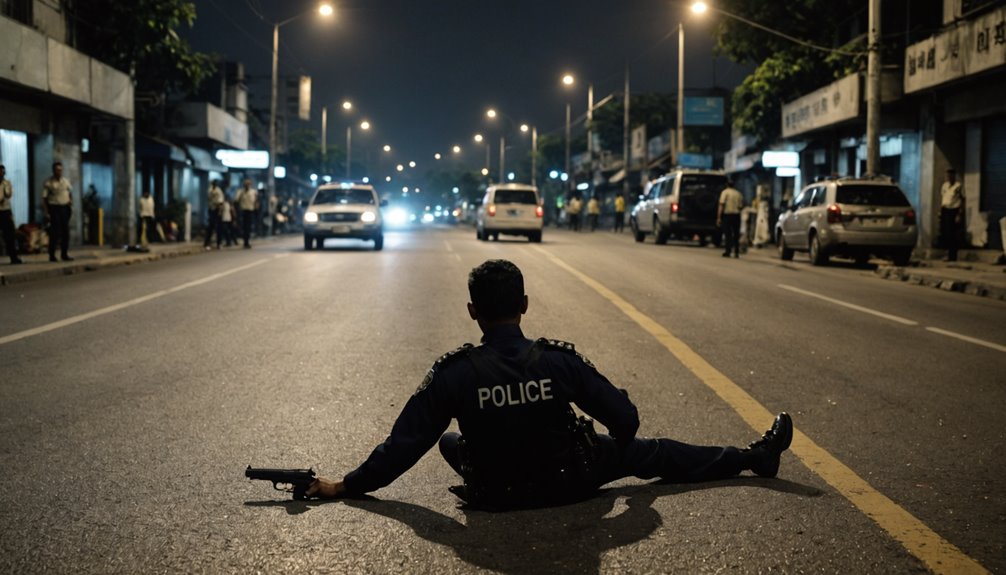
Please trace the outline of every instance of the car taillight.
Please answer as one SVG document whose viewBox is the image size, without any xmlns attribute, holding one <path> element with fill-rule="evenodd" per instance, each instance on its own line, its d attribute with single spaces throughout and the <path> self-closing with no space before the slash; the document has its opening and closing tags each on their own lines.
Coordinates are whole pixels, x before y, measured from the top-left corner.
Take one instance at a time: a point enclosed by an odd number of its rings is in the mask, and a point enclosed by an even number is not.
<svg viewBox="0 0 1006 575">
<path fill-rule="evenodd" d="M 492 217 L 496 215 L 496 206 L 491 204 L 488 208 L 487 212 L 490 217 Z"/>
<path fill-rule="evenodd" d="M 831 204 L 827 209 L 827 222 L 830 224 L 842 223 L 842 215 L 840 207 L 836 204 Z"/>
<path fill-rule="evenodd" d="M 916 225 L 916 214 L 914 210 L 910 209 L 904 213 L 904 225 Z"/>
<path fill-rule="evenodd" d="M 679 209 L 679 203 L 675 202 L 671 204 L 671 213 L 678 213 Z"/>
<path fill-rule="evenodd" d="M 542 218 L 543 218 L 544 214 L 544 211 L 542 206 L 537 206 L 535 212 L 537 217 Z"/>
</svg>

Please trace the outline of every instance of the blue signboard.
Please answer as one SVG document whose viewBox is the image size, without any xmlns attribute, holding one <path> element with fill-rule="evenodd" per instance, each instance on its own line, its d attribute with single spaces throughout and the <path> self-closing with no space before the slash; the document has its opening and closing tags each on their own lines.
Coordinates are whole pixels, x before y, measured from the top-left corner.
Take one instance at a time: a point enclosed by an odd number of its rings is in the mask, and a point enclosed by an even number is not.
<svg viewBox="0 0 1006 575">
<path fill-rule="evenodd" d="M 722 126 L 724 123 L 724 100 L 720 97 L 686 97 L 684 103 L 684 124 L 687 126 Z"/>
<path fill-rule="evenodd" d="M 683 152 L 678 154 L 677 162 L 679 166 L 691 168 L 711 169 L 713 165 L 713 158 L 711 154 L 707 154 L 685 153 Z"/>
</svg>

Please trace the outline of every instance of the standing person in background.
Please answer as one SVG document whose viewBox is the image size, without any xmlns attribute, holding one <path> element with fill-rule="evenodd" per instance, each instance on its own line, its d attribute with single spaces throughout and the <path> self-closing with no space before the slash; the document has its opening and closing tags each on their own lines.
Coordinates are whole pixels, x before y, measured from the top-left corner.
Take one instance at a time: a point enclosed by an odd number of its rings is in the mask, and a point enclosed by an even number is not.
<svg viewBox="0 0 1006 575">
<path fill-rule="evenodd" d="M 620 233 L 624 230 L 625 210 L 625 199 L 622 193 L 619 193 L 614 200 L 614 214 L 615 218 L 614 225 L 614 232 Z"/>
<path fill-rule="evenodd" d="M 212 181 L 207 195 L 208 225 L 205 236 L 204 245 L 205 250 L 209 250 L 214 232 L 217 234 L 217 245 L 219 248 L 220 242 L 221 229 L 220 220 L 220 212 L 221 206 L 224 202 L 224 193 L 220 187 L 220 180 Z"/>
<path fill-rule="evenodd" d="M 600 214 L 600 205 L 595 195 L 588 201 L 587 210 L 589 218 L 591 232 L 595 231 L 597 227 Z"/>
<path fill-rule="evenodd" d="M 43 183 L 42 201 L 43 209 L 46 218 L 50 223 L 50 228 L 48 249 L 50 262 L 56 262 L 55 252 L 57 240 L 59 242 L 61 253 L 61 260 L 66 261 L 74 261 L 68 254 L 69 238 L 69 222 L 72 215 L 72 199 L 71 184 L 67 178 L 63 177 L 63 166 L 61 162 L 55 162 L 52 166 L 52 176 Z"/>
<path fill-rule="evenodd" d="M 149 241 L 149 236 L 154 232 L 155 226 L 155 209 L 154 200 L 149 190 L 144 190 L 138 204 L 139 215 L 141 220 L 140 241 L 141 246 L 147 248 Z"/>
<path fill-rule="evenodd" d="M 0 232 L 2 232 L 3 241 L 12 265 L 23 263 L 18 254 L 14 222 L 12 213 L 11 200 L 13 193 L 13 189 L 10 181 L 5 178 L 6 171 L 4 165 L 0 164 Z"/>
<path fill-rule="evenodd" d="M 582 203 L 578 196 L 573 196 L 569 201 L 566 208 L 566 211 L 569 218 L 569 228 L 573 231 L 579 231 L 580 227 L 580 215 L 582 208 Z"/>
<path fill-rule="evenodd" d="M 733 257 L 739 258 L 740 224 L 741 213 L 744 203 L 742 194 L 734 188 L 732 180 L 727 180 L 727 187 L 721 192 L 718 204 L 717 219 L 717 226 L 722 228 L 725 234 L 725 250 L 722 257 L 729 257 L 733 250 Z"/>
<path fill-rule="evenodd" d="M 226 247 L 231 247 L 234 243 L 233 223 L 234 217 L 234 208 L 228 199 L 224 195 L 224 200 L 220 208 L 220 219 L 219 232 L 217 235 L 217 248 L 220 249 L 222 239 L 226 238 Z"/>
<path fill-rule="evenodd" d="M 940 234 L 943 245 L 947 250 L 945 261 L 955 262 L 958 257 L 959 243 L 962 233 L 962 228 L 964 209 L 964 193 L 961 183 L 956 180 L 956 171 L 951 167 L 946 169 L 946 179 L 941 188 Z"/>
<path fill-rule="evenodd" d="M 258 206 L 257 190 L 252 187 L 252 180 L 248 178 L 244 179 L 242 188 L 238 191 L 235 197 L 235 202 L 240 211 L 243 237 L 243 247 L 246 249 L 251 249 L 250 238 Z"/>
</svg>

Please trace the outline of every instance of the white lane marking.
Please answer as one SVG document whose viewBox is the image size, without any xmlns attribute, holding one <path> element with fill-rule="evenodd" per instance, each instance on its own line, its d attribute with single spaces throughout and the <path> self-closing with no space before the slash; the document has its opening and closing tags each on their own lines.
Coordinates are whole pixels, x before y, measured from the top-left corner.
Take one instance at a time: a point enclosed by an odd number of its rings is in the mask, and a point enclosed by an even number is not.
<svg viewBox="0 0 1006 575">
<path fill-rule="evenodd" d="M 904 325 L 913 326 L 919 325 L 918 322 L 857 305 L 832 298 L 798 288 L 778 283 L 778 287 L 797 293 L 811 297 L 817 298 L 834 304 L 899 323 Z"/>
<path fill-rule="evenodd" d="M 449 253 L 454 251 L 449 241 L 445 239 L 443 241 L 446 249 Z"/>
<path fill-rule="evenodd" d="M 227 271 L 221 272 L 171 288 L 155 292 L 124 302 L 37 327 L 12 334 L 0 338 L 0 345 L 9 343 L 51 331 L 143 303 L 193 287 L 214 281 L 235 273 L 249 269 L 278 258 L 285 257 L 289 254 L 280 254 L 268 259 L 259 260 Z"/>
<path fill-rule="evenodd" d="M 933 327 L 926 327 L 927 331 L 954 338 L 1002 352 L 1006 352 L 1006 346 L 1001 345 L 984 340 Z"/>
</svg>

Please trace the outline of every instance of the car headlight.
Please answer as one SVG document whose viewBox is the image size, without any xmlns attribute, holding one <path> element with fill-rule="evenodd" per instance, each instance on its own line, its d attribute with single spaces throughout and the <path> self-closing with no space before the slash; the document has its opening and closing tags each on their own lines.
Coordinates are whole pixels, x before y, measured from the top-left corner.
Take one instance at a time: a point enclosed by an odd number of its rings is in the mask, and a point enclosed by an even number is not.
<svg viewBox="0 0 1006 575">
<path fill-rule="evenodd" d="M 312 211 L 307 211 L 304 216 L 304 221 L 307 223 L 314 223 L 318 222 L 318 214 Z"/>
<path fill-rule="evenodd" d="M 371 223 L 375 221 L 377 217 L 375 212 L 371 211 L 366 211 L 361 214 L 361 221 L 365 223 Z"/>
</svg>

